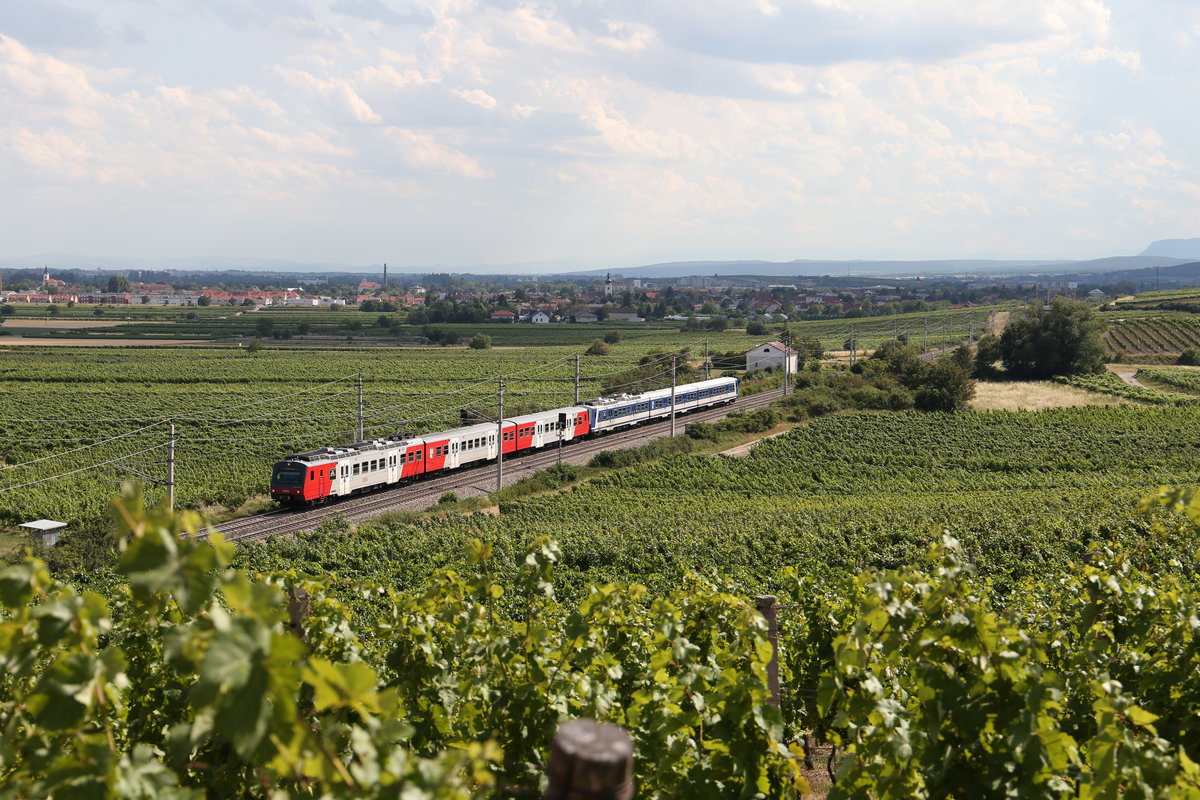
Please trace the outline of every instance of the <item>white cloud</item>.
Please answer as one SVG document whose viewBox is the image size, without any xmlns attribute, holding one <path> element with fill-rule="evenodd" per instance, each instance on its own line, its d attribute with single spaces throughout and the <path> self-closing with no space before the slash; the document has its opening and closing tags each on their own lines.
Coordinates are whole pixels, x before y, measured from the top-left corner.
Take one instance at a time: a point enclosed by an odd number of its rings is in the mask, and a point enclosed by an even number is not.
<svg viewBox="0 0 1200 800">
<path fill-rule="evenodd" d="M 1110 60 L 1129 70 L 1141 70 L 1141 56 L 1137 51 L 1100 47 L 1092 47 L 1078 52 L 1077 58 L 1081 64 L 1093 64 L 1103 61 Z"/>
<path fill-rule="evenodd" d="M 380 123 L 382 119 L 358 93 L 349 80 L 337 78 L 319 78 L 307 72 L 289 67 L 276 66 L 277 73 L 288 82 L 324 100 L 347 115 L 356 122 L 366 124 Z"/>
<path fill-rule="evenodd" d="M 489 173 L 481 167 L 476 161 L 455 148 L 437 141 L 433 136 L 399 128 L 390 128 L 387 132 L 397 146 L 403 158 L 410 166 L 435 173 L 453 175 L 476 179 L 489 177 Z"/>
<path fill-rule="evenodd" d="M 485 109 L 491 110 L 496 106 L 497 100 L 486 92 L 480 89 L 473 89 L 469 90 L 459 89 L 454 89 L 453 93 L 467 102 Z"/>
</svg>

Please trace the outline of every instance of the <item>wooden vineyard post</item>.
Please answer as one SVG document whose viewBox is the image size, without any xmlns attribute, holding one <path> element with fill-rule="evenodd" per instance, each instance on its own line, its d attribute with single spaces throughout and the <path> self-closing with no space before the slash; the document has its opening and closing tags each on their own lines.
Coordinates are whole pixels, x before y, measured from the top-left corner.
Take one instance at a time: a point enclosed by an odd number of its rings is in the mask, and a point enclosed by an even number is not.
<svg viewBox="0 0 1200 800">
<path fill-rule="evenodd" d="M 571 721 L 560 727 L 554 736 L 547 771 L 549 783 L 544 796 L 545 800 L 630 800 L 634 795 L 633 772 L 633 744 L 628 734 L 618 726 L 584 719 Z"/>
<path fill-rule="evenodd" d="M 776 597 L 772 595 L 762 595 L 755 598 L 756 609 L 763 615 L 767 622 L 769 639 L 772 649 L 771 659 L 768 665 L 768 684 L 771 694 L 771 703 L 780 708 L 779 661 L 779 654 L 777 628 L 777 619 L 778 607 L 776 603 Z"/>
<path fill-rule="evenodd" d="M 308 641 L 303 629 L 302 621 L 308 615 L 310 608 L 310 598 L 308 593 L 303 587 L 291 587 L 288 591 L 289 628 L 292 634 L 298 638 Z"/>
</svg>

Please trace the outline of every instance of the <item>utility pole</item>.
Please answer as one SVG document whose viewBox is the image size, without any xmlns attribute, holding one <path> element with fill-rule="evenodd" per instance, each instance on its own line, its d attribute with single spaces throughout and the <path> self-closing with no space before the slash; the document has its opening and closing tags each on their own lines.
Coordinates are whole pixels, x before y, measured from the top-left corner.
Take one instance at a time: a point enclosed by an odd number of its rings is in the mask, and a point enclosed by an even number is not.
<svg viewBox="0 0 1200 800">
<path fill-rule="evenodd" d="M 357 410 L 357 419 L 356 442 L 360 442 L 364 440 L 363 401 L 363 383 L 361 374 L 359 372 L 357 382 L 358 403 Z"/>
<path fill-rule="evenodd" d="M 851 367 L 855 364 L 856 359 L 857 347 L 855 327 L 853 323 L 850 324 L 850 342 L 851 346 L 850 359 Z"/>
<path fill-rule="evenodd" d="M 923 345 L 922 352 L 928 352 L 928 315 L 924 319 L 924 330 Z"/>
<path fill-rule="evenodd" d="M 574 405 L 578 406 L 580 401 L 580 355 L 576 352 L 575 357 L 574 395 Z"/>
<path fill-rule="evenodd" d="M 670 436 L 674 438 L 676 431 L 675 415 L 676 405 L 675 395 L 676 375 L 676 356 L 673 355 L 671 366 L 671 394 L 670 417 Z"/>
<path fill-rule="evenodd" d="M 970 329 L 968 343 L 968 347 L 973 346 L 974 342 L 974 317 L 972 311 L 969 316 L 970 325 Z"/>
<path fill-rule="evenodd" d="M 704 364 L 705 368 L 705 378 L 706 380 L 710 379 L 710 370 L 709 347 L 709 342 L 707 336 L 705 339 L 705 360 Z"/>
<path fill-rule="evenodd" d="M 942 330 L 942 351 L 944 352 L 947 347 L 947 327 L 949 323 L 949 317 L 945 317 L 943 321 Z"/>
<path fill-rule="evenodd" d="M 791 339 L 791 333 L 790 329 L 785 329 L 785 336 L 784 363 L 785 367 L 783 387 L 783 394 L 785 397 L 788 393 L 790 373 L 791 355 L 791 349 L 790 345 Z"/>
<path fill-rule="evenodd" d="M 169 509 L 174 510 L 175 480 L 175 426 L 172 421 L 169 425 L 169 433 L 167 459 L 167 497 Z"/>
<path fill-rule="evenodd" d="M 498 378 L 498 421 L 497 442 L 498 446 L 497 457 L 497 491 L 501 490 L 503 486 L 503 439 L 504 417 L 504 386 L 503 377 Z"/>
</svg>

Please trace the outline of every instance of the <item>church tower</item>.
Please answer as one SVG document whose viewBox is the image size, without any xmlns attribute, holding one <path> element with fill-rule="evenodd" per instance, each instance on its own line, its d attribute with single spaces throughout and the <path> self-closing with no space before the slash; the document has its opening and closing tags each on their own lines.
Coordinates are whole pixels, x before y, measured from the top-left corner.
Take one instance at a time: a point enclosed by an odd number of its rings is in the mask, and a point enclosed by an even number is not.
<svg viewBox="0 0 1200 800">
<path fill-rule="evenodd" d="M 43 281 L 42 280 L 43 285 L 49 284 L 50 278 L 50 274 L 48 270 L 48 266 L 45 266 L 44 268 Z"/>
<path fill-rule="evenodd" d="M 613 293 L 613 283 L 611 275 L 611 271 L 607 275 L 605 283 L 604 292 L 606 297 L 612 297 Z"/>
</svg>

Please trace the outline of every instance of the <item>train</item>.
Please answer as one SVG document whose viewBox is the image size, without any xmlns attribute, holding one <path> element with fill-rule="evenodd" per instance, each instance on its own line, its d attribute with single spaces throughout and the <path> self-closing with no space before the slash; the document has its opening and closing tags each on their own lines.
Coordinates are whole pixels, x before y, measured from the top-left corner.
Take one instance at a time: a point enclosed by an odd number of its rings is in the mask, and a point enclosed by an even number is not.
<svg viewBox="0 0 1200 800">
<path fill-rule="evenodd" d="M 476 424 L 418 436 L 392 436 L 294 454 L 274 464 L 270 484 L 270 497 L 280 504 L 296 506 L 316 504 L 478 464 L 534 450 L 573 441 L 668 417 L 671 412 L 671 388 L 638 393 L 603 396 L 577 405 L 504 419 L 502 427 L 494 423 Z M 676 386 L 674 392 L 676 414 L 735 402 L 740 387 L 736 378 L 725 377 Z"/>
</svg>

